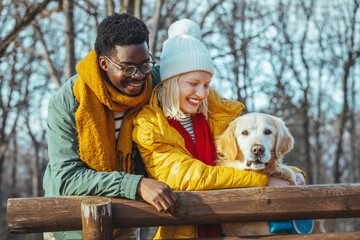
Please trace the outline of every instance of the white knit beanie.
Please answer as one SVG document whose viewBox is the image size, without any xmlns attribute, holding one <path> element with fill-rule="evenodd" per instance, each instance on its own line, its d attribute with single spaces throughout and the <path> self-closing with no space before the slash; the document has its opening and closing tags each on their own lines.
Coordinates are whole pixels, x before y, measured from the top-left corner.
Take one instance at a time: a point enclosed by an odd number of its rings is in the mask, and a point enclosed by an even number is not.
<svg viewBox="0 0 360 240">
<path fill-rule="evenodd" d="M 199 70 L 209 72 L 213 77 L 214 69 L 213 61 L 206 47 L 201 41 L 201 31 L 198 25 L 193 21 L 186 19 L 182 19 L 172 24 L 169 28 L 168 32 L 169 38 L 164 43 L 162 53 L 161 55 L 160 72 L 161 81 L 183 73 Z"/>
</svg>

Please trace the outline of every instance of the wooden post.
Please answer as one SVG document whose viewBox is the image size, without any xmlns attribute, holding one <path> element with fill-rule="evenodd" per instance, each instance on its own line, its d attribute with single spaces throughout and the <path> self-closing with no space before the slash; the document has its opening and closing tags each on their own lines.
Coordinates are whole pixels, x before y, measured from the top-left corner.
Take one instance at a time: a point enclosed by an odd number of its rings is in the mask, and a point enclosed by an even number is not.
<svg viewBox="0 0 360 240">
<path fill-rule="evenodd" d="M 111 206 L 111 199 L 103 198 L 92 197 L 82 201 L 81 204 L 82 229 L 83 231 L 83 239 L 88 240 L 102 240 L 113 239 L 113 222 Z"/>
</svg>

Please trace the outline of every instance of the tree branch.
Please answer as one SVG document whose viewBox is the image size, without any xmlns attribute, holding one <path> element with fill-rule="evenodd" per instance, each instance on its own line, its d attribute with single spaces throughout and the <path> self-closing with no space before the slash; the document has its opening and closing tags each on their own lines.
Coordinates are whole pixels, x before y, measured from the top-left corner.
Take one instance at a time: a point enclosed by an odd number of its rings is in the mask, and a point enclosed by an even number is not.
<svg viewBox="0 0 360 240">
<path fill-rule="evenodd" d="M 225 0 L 219 0 L 219 1 L 211 6 L 203 16 L 199 24 L 200 29 L 201 29 L 204 23 L 206 18 L 210 13 L 214 11 L 217 6 L 221 5 L 224 1 Z"/>
<path fill-rule="evenodd" d="M 0 56 L 1 58 L 4 54 L 9 44 L 16 39 L 17 35 L 25 28 L 30 25 L 33 20 L 34 20 L 36 16 L 40 14 L 52 0 L 45 0 L 41 3 L 37 4 L 37 5 L 30 8 L 25 15 L 21 21 L 17 23 L 13 30 L 9 33 L 9 35 L 4 38 L 5 39 L 0 42 Z"/>
</svg>

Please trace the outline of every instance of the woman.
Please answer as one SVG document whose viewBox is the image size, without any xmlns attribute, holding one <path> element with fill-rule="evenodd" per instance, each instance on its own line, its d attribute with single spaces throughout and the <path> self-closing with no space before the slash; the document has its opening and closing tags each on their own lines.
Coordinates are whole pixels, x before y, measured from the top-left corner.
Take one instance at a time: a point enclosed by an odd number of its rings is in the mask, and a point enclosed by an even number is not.
<svg viewBox="0 0 360 240">
<path fill-rule="evenodd" d="M 263 174 L 249 171 L 242 171 L 237 169 L 215 166 L 214 162 L 217 156 L 214 139 L 224 131 L 230 121 L 239 116 L 244 105 L 238 101 L 225 100 L 213 89 L 209 87 L 214 71 L 213 61 L 207 49 L 200 40 L 201 32 L 197 24 L 189 20 L 184 19 L 172 24 L 169 29 L 169 39 L 164 43 L 160 67 L 161 83 L 154 89 L 149 105 L 145 106 L 134 120 L 133 139 L 137 144 L 147 171 L 150 177 L 167 183 L 174 190 L 201 190 L 246 187 L 262 187 L 267 185 L 269 180 L 274 181 Z M 213 237 L 220 236 L 220 230 L 219 225 L 183 226 L 159 227 L 154 238 L 180 238 Z"/>
</svg>

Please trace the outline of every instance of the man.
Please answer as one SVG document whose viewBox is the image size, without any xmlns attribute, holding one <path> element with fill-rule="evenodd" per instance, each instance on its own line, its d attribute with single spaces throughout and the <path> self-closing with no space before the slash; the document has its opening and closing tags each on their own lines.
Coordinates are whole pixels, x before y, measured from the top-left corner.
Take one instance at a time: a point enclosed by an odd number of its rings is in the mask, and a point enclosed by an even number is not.
<svg viewBox="0 0 360 240">
<path fill-rule="evenodd" d="M 148 102 L 152 89 L 159 81 L 158 69 L 153 69 L 155 62 L 148 50 L 149 31 L 144 22 L 129 14 L 124 13 L 111 16 L 104 19 L 99 26 L 94 50 L 81 60 L 77 67 L 78 74 L 67 81 L 51 100 L 49 104 L 48 115 L 48 139 L 50 160 L 44 176 L 44 181 L 45 196 L 94 195 L 135 199 L 139 196 L 157 208 L 157 210 L 172 214 L 178 210 L 178 202 L 173 192 L 165 183 L 134 174 L 144 172 L 142 164 L 132 140 L 132 121 L 142 106 Z M 81 231 L 55 233 L 56 239 L 81 239 Z"/>
</svg>

